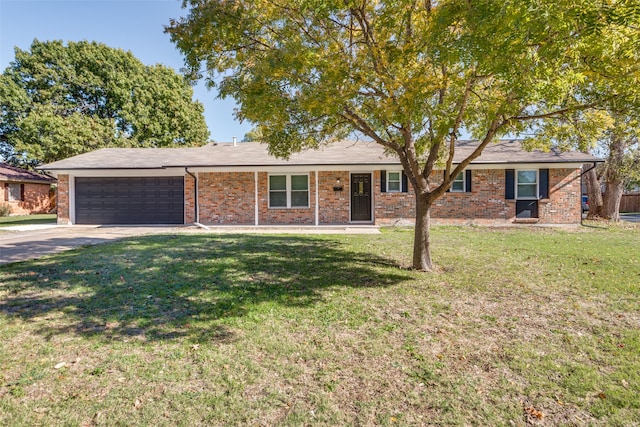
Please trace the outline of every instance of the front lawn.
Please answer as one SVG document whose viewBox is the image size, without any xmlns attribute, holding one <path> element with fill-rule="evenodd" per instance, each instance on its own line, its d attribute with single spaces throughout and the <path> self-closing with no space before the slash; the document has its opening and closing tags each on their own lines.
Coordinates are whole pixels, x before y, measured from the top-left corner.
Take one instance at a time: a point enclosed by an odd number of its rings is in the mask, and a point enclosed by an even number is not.
<svg viewBox="0 0 640 427">
<path fill-rule="evenodd" d="M 427 275 L 409 270 L 412 232 L 393 228 L 379 235 L 293 236 L 181 234 L 132 238 L 0 268 L 0 425 L 301 425 L 639 425 L 640 416 L 640 228 L 559 230 L 434 227 L 433 232 L 434 257 L 441 270 Z"/>
<path fill-rule="evenodd" d="M 43 224 L 55 224 L 57 218 L 56 214 L 34 214 L 32 215 L 24 215 L 14 216 L 0 217 L 0 228 L 4 227 L 24 225 Z"/>
</svg>

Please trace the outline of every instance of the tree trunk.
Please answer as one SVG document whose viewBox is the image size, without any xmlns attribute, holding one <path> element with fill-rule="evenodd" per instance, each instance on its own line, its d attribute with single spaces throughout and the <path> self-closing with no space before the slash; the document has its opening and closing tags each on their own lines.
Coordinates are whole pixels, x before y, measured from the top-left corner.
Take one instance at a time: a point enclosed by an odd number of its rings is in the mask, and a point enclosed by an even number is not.
<svg viewBox="0 0 640 427">
<path fill-rule="evenodd" d="M 613 135 L 612 139 L 609 146 L 609 156 L 607 160 L 605 179 L 606 179 L 606 184 L 601 215 L 604 218 L 616 221 L 620 221 L 619 208 L 624 188 L 624 184 L 621 173 L 624 164 L 625 142 L 620 135 Z"/>
<path fill-rule="evenodd" d="M 616 179 L 618 180 L 607 181 L 601 214 L 603 218 L 612 220 L 618 222 L 620 219 L 619 211 L 621 199 L 624 191 L 624 186 L 622 180 Z"/>
<path fill-rule="evenodd" d="M 603 203 L 601 186 L 597 176 L 596 169 L 592 167 L 584 176 L 587 189 L 588 200 L 589 206 L 588 219 L 597 219 L 601 214 L 601 210 Z"/>
<path fill-rule="evenodd" d="M 431 203 L 428 203 L 425 197 L 416 192 L 416 218 L 414 242 L 413 255 L 413 268 L 420 271 L 433 271 L 433 266 L 430 251 L 430 213 Z"/>
</svg>

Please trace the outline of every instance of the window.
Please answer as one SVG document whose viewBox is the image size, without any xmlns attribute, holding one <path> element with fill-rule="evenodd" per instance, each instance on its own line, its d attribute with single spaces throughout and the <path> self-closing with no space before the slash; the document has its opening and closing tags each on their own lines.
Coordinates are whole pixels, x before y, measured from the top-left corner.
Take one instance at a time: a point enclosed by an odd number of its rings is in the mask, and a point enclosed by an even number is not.
<svg viewBox="0 0 640 427">
<path fill-rule="evenodd" d="M 21 201 L 23 192 L 22 188 L 22 184 L 16 183 L 5 183 L 6 199 L 8 201 Z"/>
<path fill-rule="evenodd" d="M 464 172 L 460 172 L 453 181 L 451 187 L 451 192 L 465 192 L 465 176 Z"/>
<path fill-rule="evenodd" d="M 308 175 L 269 175 L 269 208 L 309 208 L 309 182 Z"/>
<path fill-rule="evenodd" d="M 516 195 L 517 199 L 537 199 L 538 191 L 538 175 L 537 170 L 521 170 L 516 172 L 516 188 L 517 192 Z"/>
<path fill-rule="evenodd" d="M 387 191 L 390 192 L 400 192 L 401 190 L 401 172 L 388 172 L 387 175 Z"/>
<path fill-rule="evenodd" d="M 291 186 L 290 207 L 309 207 L 308 182 L 308 175 L 290 175 Z"/>
<path fill-rule="evenodd" d="M 392 171 L 380 170 L 380 193 L 393 192 L 400 192 L 404 193 L 408 192 L 408 182 L 407 177 L 404 172 L 400 171 Z"/>
<path fill-rule="evenodd" d="M 269 176 L 269 207 L 287 207 L 287 193 L 286 188 L 287 176 L 284 175 L 280 176 Z"/>
</svg>

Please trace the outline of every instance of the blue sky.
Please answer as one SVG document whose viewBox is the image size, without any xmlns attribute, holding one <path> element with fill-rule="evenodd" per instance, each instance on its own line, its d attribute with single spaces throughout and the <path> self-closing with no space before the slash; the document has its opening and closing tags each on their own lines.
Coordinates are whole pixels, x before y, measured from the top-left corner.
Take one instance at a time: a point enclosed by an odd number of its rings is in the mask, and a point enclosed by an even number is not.
<svg viewBox="0 0 640 427">
<path fill-rule="evenodd" d="M 33 39 L 73 41 L 85 40 L 101 42 L 109 46 L 130 51 L 145 64 L 150 65 L 160 63 L 178 70 L 183 66 L 183 58 L 171 42 L 169 36 L 163 32 L 164 26 L 169 24 L 170 18 L 177 18 L 186 14 L 181 8 L 180 0 L 33 0 L 0 0 L 0 69 L 4 70 L 14 58 L 14 46 L 24 50 L 29 48 Z M 212 139 L 221 142 L 231 141 L 234 135 L 240 140 L 251 127 L 247 122 L 241 124 L 233 118 L 234 100 L 218 100 L 215 91 L 208 91 L 202 83 L 194 88 L 194 97 L 204 104 L 205 110 L 205 117 Z"/>
</svg>

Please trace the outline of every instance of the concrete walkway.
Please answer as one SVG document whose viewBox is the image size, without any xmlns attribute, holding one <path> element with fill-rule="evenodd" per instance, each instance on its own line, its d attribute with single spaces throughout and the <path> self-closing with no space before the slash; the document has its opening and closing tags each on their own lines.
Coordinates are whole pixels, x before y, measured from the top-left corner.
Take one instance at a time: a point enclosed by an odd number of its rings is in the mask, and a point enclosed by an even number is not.
<svg viewBox="0 0 640 427">
<path fill-rule="evenodd" d="M 238 226 L 212 227 L 178 226 L 60 226 L 52 225 L 34 225 L 0 228 L 0 264 L 4 264 L 38 258 L 44 255 L 56 253 L 86 245 L 94 245 L 128 237 L 153 234 L 180 233 L 249 233 L 272 234 L 370 234 L 379 233 L 378 228 L 373 226 L 293 226 L 271 227 Z"/>
</svg>

